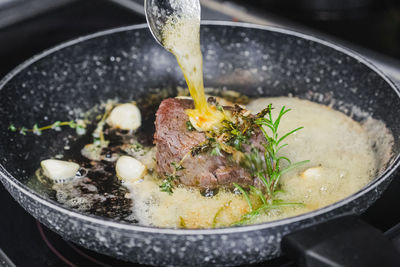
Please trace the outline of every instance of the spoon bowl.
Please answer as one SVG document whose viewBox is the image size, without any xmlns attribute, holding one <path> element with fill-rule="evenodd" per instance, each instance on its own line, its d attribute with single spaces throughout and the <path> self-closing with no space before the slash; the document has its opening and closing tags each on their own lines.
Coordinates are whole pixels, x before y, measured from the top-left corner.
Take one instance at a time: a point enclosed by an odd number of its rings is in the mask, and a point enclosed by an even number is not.
<svg viewBox="0 0 400 267">
<path fill-rule="evenodd" d="M 163 46 L 163 35 L 162 33 L 165 26 L 171 19 L 185 18 L 198 20 L 200 24 L 200 17 L 201 11 L 200 4 L 199 0 L 145 0 L 144 4 L 146 19 L 151 33 L 158 43 Z"/>
</svg>

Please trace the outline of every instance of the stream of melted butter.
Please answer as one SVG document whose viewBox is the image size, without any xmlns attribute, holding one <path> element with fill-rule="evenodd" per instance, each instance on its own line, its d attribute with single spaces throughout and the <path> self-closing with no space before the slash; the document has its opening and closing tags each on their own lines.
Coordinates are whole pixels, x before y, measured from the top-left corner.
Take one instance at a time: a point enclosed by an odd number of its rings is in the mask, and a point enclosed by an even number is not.
<svg viewBox="0 0 400 267">
<path fill-rule="evenodd" d="M 191 122 L 196 129 L 205 131 L 217 128 L 220 123 L 225 117 L 224 113 L 218 110 L 213 106 L 209 106 L 206 100 L 204 91 L 203 74 L 203 61 L 200 46 L 200 22 L 196 20 L 191 19 L 172 17 L 163 29 L 163 44 L 176 58 L 178 63 L 181 68 L 188 86 L 190 94 L 194 101 L 195 109 L 185 110 Z"/>
</svg>

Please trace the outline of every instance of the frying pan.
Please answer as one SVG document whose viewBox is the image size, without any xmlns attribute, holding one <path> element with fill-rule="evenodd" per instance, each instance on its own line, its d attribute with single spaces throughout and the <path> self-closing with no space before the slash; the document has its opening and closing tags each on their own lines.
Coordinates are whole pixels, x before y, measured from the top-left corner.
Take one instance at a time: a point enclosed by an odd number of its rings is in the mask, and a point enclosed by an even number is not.
<svg viewBox="0 0 400 267">
<path fill-rule="evenodd" d="M 394 136 L 393 153 L 389 163 L 380 162 L 382 170 L 376 178 L 361 190 L 338 202 L 318 210 L 290 218 L 254 225 L 216 229 L 163 229 L 138 225 L 77 211 L 63 206 L 54 200 L 54 195 L 43 187 L 32 182 L 32 178 L 41 161 L 63 152 L 68 136 L 75 135 L 72 129 L 45 132 L 40 136 L 29 134 L 25 136 L 9 131 L 7 127 L 11 123 L 21 126 L 37 124 L 44 125 L 59 120 L 74 119 L 76 112 L 84 111 L 108 99 L 117 99 L 124 101 L 143 99 L 158 88 L 164 88 L 168 94 L 174 95 L 178 86 L 186 86 L 183 77 L 174 57 L 156 43 L 145 25 L 125 27 L 94 34 L 65 43 L 32 58 L 15 69 L 0 82 L 1 137 L 0 142 L 0 178 L 6 189 L 25 209 L 42 223 L 63 237 L 87 248 L 128 261 L 156 265 L 229 265 L 261 262 L 281 255 L 281 238 L 294 232 L 341 216 L 361 213 L 377 199 L 389 184 L 399 166 L 400 137 L 400 102 L 399 91 L 389 79 L 365 59 L 351 51 L 311 36 L 279 28 L 226 22 L 207 22 L 200 28 L 204 61 L 205 86 L 223 90 L 234 90 L 252 97 L 292 95 L 331 105 L 358 120 L 364 119 L 361 110 L 384 122 Z M 155 110 L 148 110 L 143 112 L 149 119 L 153 118 Z"/>
</svg>

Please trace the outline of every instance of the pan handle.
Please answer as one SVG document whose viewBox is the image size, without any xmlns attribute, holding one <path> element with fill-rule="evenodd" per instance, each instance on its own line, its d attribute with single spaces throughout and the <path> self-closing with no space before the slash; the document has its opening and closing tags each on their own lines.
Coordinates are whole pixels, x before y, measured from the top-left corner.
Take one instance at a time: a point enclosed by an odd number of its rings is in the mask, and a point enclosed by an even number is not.
<svg viewBox="0 0 400 267">
<path fill-rule="evenodd" d="M 284 254 L 302 266 L 314 267 L 315 266 L 361 266 L 365 267 L 374 266 L 400 266 L 400 247 L 396 248 L 393 242 L 388 239 L 382 232 L 355 216 L 345 216 L 295 232 L 284 237 L 281 244 L 281 247 Z"/>
</svg>

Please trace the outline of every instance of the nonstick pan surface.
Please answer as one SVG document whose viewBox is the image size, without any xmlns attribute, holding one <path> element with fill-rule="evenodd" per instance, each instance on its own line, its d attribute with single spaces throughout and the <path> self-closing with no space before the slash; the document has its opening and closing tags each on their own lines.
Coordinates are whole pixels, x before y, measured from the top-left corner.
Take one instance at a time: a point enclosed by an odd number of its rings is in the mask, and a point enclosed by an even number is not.
<svg viewBox="0 0 400 267">
<path fill-rule="evenodd" d="M 19 66 L 0 82 L 1 137 L 0 142 L 0 178 L 5 187 L 26 210 L 41 222 L 65 238 L 95 251 L 129 261 L 157 265 L 167 264 L 182 265 L 216 264 L 227 265 L 261 262 L 280 255 L 281 237 L 294 231 L 346 214 L 360 214 L 378 198 L 390 182 L 399 164 L 400 134 L 400 100 L 398 90 L 388 78 L 363 58 L 351 51 L 311 36 L 278 28 L 226 22 L 214 23 L 206 22 L 201 29 L 201 38 L 204 60 L 205 86 L 222 90 L 234 90 L 252 97 L 292 95 L 331 105 L 358 120 L 363 120 L 365 112 L 384 122 L 394 136 L 393 155 L 388 165 L 384 168 L 385 162 L 381 162 L 383 170 L 379 176 L 363 189 L 343 200 L 321 209 L 294 217 L 262 224 L 231 228 L 194 230 L 186 229 L 163 229 L 132 224 L 117 220 L 80 212 L 65 207 L 56 202 L 52 193 L 39 186 L 33 186 L 30 182 L 41 161 L 64 151 L 65 140 L 75 132 L 67 129 L 60 132 L 50 131 L 40 136 L 30 135 L 24 136 L 11 132 L 7 129 L 10 123 L 21 125 L 45 124 L 60 120 L 74 119 L 76 114 L 109 99 L 125 101 L 142 99 L 161 88 L 171 96 L 175 94 L 178 86 L 186 86 L 183 77 L 174 57 L 156 43 L 145 25 L 132 26 L 99 33 L 68 42 L 42 53 Z M 155 109 L 145 112 L 149 122 L 154 117 Z"/>
</svg>

